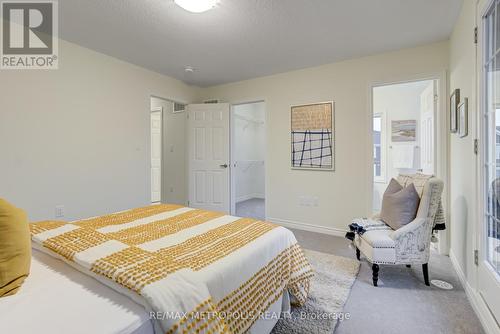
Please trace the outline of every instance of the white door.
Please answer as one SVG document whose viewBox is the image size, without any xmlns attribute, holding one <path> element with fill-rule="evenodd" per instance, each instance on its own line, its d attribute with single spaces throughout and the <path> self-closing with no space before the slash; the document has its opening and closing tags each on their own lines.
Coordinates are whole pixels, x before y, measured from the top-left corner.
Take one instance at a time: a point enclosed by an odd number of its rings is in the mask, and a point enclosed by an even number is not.
<svg viewBox="0 0 500 334">
<path fill-rule="evenodd" d="M 420 130 L 420 167 L 425 175 L 426 174 L 431 175 L 435 173 L 434 164 L 434 114 L 436 103 L 436 85 L 432 81 L 422 93 L 420 97 Z"/>
<path fill-rule="evenodd" d="M 498 66 L 500 50 L 500 28 L 498 24 L 500 12 L 500 0 L 491 1 L 491 6 L 486 8 L 485 15 L 478 20 L 480 24 L 478 41 L 481 41 L 482 47 L 478 49 L 477 56 L 478 67 L 481 71 L 482 84 L 479 84 L 482 99 L 481 110 L 481 123 L 480 130 L 482 138 L 478 141 L 481 145 L 480 156 L 480 174 L 482 179 L 478 182 L 482 185 L 480 193 L 481 203 L 480 211 L 482 214 L 479 219 L 480 225 L 479 253 L 477 254 L 478 276 L 477 288 L 496 321 L 500 324 L 500 190 L 500 92 L 498 88 L 500 84 L 500 71 Z M 474 128 L 469 127 L 469 133 Z M 478 13 L 483 13 L 481 8 Z M 469 104 L 469 114 L 471 109 Z"/>
<path fill-rule="evenodd" d="M 161 181 L 162 159 L 162 108 L 156 108 L 151 111 L 151 121 L 150 125 L 151 129 L 151 203 L 157 203 L 161 201 Z"/>
<path fill-rule="evenodd" d="M 192 104 L 187 106 L 188 118 L 188 167 L 189 207 L 218 211 L 229 212 L 230 208 L 230 170 L 229 161 L 230 157 L 229 136 L 229 104 Z"/>
</svg>

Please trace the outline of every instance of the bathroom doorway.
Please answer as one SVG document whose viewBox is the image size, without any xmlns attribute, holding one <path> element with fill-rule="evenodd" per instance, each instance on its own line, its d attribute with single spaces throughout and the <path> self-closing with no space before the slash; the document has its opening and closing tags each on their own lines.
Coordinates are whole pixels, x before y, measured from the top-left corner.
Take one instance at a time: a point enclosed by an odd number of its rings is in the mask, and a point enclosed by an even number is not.
<svg viewBox="0 0 500 334">
<path fill-rule="evenodd" d="M 435 118 L 437 107 L 437 80 L 421 80 L 373 87 L 372 95 L 373 121 L 373 212 L 379 212 L 381 208 L 382 198 L 386 188 L 392 178 L 396 178 L 400 174 L 409 174 L 422 173 L 430 175 L 436 175 L 435 150 Z"/>
</svg>

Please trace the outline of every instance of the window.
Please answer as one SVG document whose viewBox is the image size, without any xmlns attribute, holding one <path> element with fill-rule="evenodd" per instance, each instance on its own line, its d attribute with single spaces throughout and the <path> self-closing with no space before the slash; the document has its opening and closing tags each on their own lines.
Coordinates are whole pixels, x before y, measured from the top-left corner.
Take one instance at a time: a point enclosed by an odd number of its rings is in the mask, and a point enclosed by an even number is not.
<svg viewBox="0 0 500 334">
<path fill-rule="evenodd" d="M 500 84 L 500 36 L 498 27 L 500 23 L 500 3 L 497 1 L 484 18 L 485 28 L 485 43 L 483 64 L 484 68 L 484 106 L 483 110 L 484 150 L 484 155 L 483 159 L 484 167 L 484 181 L 485 199 L 488 201 L 484 207 L 484 224 L 486 239 L 486 260 L 497 273 L 500 273 L 500 91 L 498 88 Z"/>
<path fill-rule="evenodd" d="M 373 160 L 374 182 L 385 182 L 385 174 L 384 151 L 385 141 L 383 136 L 385 136 L 384 125 L 384 119 L 383 114 L 374 114 L 373 119 Z"/>
</svg>

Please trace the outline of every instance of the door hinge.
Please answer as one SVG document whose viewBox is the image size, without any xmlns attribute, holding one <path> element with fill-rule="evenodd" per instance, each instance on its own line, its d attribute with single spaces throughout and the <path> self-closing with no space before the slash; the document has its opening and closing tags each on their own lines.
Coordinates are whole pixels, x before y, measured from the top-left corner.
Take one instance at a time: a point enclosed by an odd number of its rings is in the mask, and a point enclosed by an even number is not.
<svg viewBox="0 0 500 334">
<path fill-rule="evenodd" d="M 437 102 L 439 98 L 439 97 L 436 93 L 434 96 L 434 102 Z"/>
<path fill-rule="evenodd" d="M 474 250 L 474 262 L 477 267 L 479 263 L 479 257 L 478 250 Z"/>
<path fill-rule="evenodd" d="M 479 143 L 478 139 L 474 139 L 474 154 L 477 155 L 478 155 L 479 149 Z"/>
<path fill-rule="evenodd" d="M 474 29 L 474 44 L 477 44 L 478 42 L 478 29 L 477 25 Z"/>
</svg>

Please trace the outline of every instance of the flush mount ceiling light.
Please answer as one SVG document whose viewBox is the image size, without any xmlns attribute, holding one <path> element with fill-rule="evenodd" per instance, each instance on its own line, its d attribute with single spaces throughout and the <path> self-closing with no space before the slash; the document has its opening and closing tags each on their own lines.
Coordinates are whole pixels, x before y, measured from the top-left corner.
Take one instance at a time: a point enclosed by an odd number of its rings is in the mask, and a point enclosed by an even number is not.
<svg viewBox="0 0 500 334">
<path fill-rule="evenodd" d="M 217 4 L 218 0 L 174 0 L 175 3 L 182 8 L 190 12 L 195 13 L 201 13 L 211 9 Z"/>
</svg>

